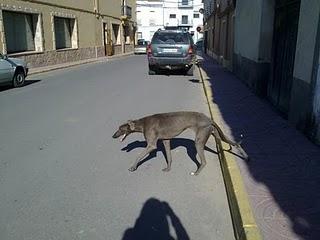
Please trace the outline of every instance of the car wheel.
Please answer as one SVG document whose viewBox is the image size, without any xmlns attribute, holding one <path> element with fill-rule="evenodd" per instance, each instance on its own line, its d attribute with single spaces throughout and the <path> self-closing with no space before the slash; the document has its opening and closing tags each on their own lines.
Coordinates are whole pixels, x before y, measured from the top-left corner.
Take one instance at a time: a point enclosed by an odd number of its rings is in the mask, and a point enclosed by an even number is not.
<svg viewBox="0 0 320 240">
<path fill-rule="evenodd" d="M 193 76 L 194 74 L 194 66 L 193 66 L 188 69 L 186 69 L 186 73 L 184 73 L 188 76 Z"/>
<path fill-rule="evenodd" d="M 21 70 L 17 70 L 13 78 L 13 82 L 12 83 L 13 87 L 20 87 L 24 85 L 25 79 L 25 75 L 23 71 Z"/>
</svg>

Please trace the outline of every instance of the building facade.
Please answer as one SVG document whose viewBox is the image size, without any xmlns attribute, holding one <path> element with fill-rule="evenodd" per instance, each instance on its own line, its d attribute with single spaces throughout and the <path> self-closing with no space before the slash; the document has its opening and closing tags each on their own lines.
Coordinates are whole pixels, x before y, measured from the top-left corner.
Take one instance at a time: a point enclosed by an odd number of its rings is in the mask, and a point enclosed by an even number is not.
<svg viewBox="0 0 320 240">
<path fill-rule="evenodd" d="M 137 14 L 136 12 L 137 18 L 137 39 L 144 39 L 147 41 L 151 41 L 151 39 L 153 35 L 159 28 L 163 28 L 163 1 L 161 0 L 157 0 L 159 1 L 137 1 Z"/>
<path fill-rule="evenodd" d="M 202 0 L 149 0 L 147 1 L 137 1 L 137 15 L 138 31 L 137 38 L 141 38 L 150 41 L 152 37 L 154 32 L 160 28 L 184 28 L 189 30 L 193 35 L 195 41 L 202 37 L 202 33 L 196 31 L 197 27 L 203 25 L 203 15 L 200 10 L 203 6 Z"/>
<path fill-rule="evenodd" d="M 285 118 L 308 136 L 315 142 L 320 144 L 320 70 L 319 66 L 320 36 L 320 0 L 263 0 L 259 1 L 243 0 L 236 1 L 229 1 L 235 6 L 234 25 L 234 40 L 231 64 L 234 73 L 259 95 L 268 99 Z M 207 30 L 219 28 L 216 22 L 209 17 L 215 14 L 210 15 L 205 22 Z M 221 49 L 215 51 L 215 47 L 211 47 L 212 39 L 208 36 L 207 51 L 219 54 Z M 208 6 L 209 2 L 213 3 L 213 13 L 217 10 L 217 5 L 220 1 L 208 1 L 204 5 Z"/>
<path fill-rule="evenodd" d="M 38 67 L 61 63 L 105 56 L 129 51 L 133 51 L 135 36 L 136 23 L 135 18 L 135 0 L 109 0 L 105 1 L 99 0 L 80 0 L 76 1 L 70 0 L 0 0 L 0 51 L 11 56 L 22 58 L 28 63 L 30 67 Z"/>
<path fill-rule="evenodd" d="M 233 47 L 234 45 L 234 34 L 235 12 L 235 1 L 225 0 L 207 0 L 204 2 L 205 8 L 205 21 L 206 23 L 204 28 L 205 34 L 206 53 L 211 56 L 224 66 L 231 70 L 232 70 Z"/>
</svg>

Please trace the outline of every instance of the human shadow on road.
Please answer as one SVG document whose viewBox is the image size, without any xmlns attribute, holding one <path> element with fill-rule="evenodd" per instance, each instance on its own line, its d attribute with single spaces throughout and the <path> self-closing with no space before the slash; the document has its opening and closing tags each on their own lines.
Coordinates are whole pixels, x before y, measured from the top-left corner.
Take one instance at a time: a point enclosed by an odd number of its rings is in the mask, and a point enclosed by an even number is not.
<svg viewBox="0 0 320 240">
<path fill-rule="evenodd" d="M 200 165 L 196 157 L 197 153 L 195 146 L 194 140 L 187 139 L 183 138 L 175 138 L 170 140 L 170 149 L 172 150 L 176 148 L 181 146 L 186 148 L 187 152 L 188 155 L 193 162 L 199 167 Z M 141 161 L 139 162 L 138 166 L 156 157 L 158 151 L 162 152 L 165 157 L 167 161 L 167 157 L 164 146 L 162 143 L 162 141 L 158 141 L 157 144 L 157 149 L 153 151 L 145 158 Z M 120 150 L 124 151 L 129 152 L 137 148 L 145 148 L 147 145 L 146 141 L 134 141 L 125 147 Z M 205 146 L 205 150 L 215 154 L 217 154 L 218 153 L 210 148 L 206 147 Z"/>
<path fill-rule="evenodd" d="M 188 240 L 190 239 L 187 233 L 180 220 L 173 211 L 167 202 L 162 202 L 154 198 L 149 198 L 145 203 L 141 211 L 140 215 L 137 219 L 134 226 L 126 230 L 121 240 L 175 240 L 173 239 L 182 240 Z M 170 222 L 174 232 L 175 230 L 176 238 L 171 235 L 169 226 Z"/>
</svg>

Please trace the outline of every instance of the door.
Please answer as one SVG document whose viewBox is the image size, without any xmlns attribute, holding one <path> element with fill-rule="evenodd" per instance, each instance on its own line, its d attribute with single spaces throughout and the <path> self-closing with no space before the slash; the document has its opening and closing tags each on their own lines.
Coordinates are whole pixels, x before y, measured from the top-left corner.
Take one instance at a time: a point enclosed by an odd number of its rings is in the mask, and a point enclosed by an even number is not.
<svg viewBox="0 0 320 240">
<path fill-rule="evenodd" d="M 107 50 L 108 40 L 107 42 L 108 37 L 108 33 L 107 30 L 108 32 L 107 24 L 105 23 L 103 23 L 103 33 L 104 41 L 103 41 L 104 43 L 105 55 L 107 55 Z"/>
<path fill-rule="evenodd" d="M 271 68 L 271 77 L 268 83 L 268 97 L 273 104 L 287 117 L 289 109 L 294 66 L 297 36 L 299 19 L 300 4 L 300 0 L 276 0 L 273 42 L 273 50 Z"/>
<path fill-rule="evenodd" d="M 108 27 L 107 23 L 103 23 L 103 30 L 104 44 L 105 54 L 106 56 L 110 56 L 113 55 L 113 46 L 111 38 L 111 31 Z"/>
</svg>

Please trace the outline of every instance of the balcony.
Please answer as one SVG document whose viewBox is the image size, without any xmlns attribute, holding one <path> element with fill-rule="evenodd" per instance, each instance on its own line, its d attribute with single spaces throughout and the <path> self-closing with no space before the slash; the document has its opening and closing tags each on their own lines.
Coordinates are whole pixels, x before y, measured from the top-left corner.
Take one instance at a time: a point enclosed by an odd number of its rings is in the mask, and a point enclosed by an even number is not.
<svg viewBox="0 0 320 240">
<path fill-rule="evenodd" d="M 178 5 L 179 8 L 192 8 L 193 6 L 193 0 L 179 0 Z"/>
<path fill-rule="evenodd" d="M 130 6 L 124 5 L 122 6 L 121 7 L 121 19 L 126 20 L 131 19 L 132 15 L 132 8 Z"/>
</svg>

